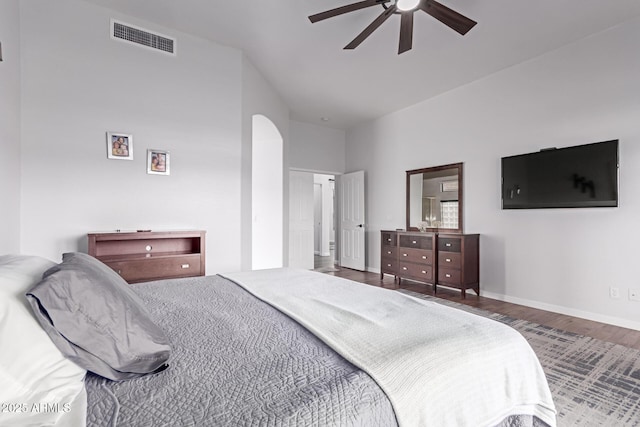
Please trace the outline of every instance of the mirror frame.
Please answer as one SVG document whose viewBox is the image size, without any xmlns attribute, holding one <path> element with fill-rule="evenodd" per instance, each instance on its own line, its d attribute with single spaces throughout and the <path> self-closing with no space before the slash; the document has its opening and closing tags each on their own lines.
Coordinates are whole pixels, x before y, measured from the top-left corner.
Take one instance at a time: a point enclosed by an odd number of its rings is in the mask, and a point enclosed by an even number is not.
<svg viewBox="0 0 640 427">
<path fill-rule="evenodd" d="M 410 226 L 410 179 L 412 175 L 440 171 L 446 169 L 457 169 L 458 181 L 458 208 L 459 212 L 458 225 L 458 229 L 450 228 L 426 228 L 427 232 L 459 233 L 463 233 L 463 214 L 464 210 L 463 197 L 463 163 L 456 163 L 452 164 L 406 171 L 406 231 L 418 231 L 418 228 Z"/>
</svg>

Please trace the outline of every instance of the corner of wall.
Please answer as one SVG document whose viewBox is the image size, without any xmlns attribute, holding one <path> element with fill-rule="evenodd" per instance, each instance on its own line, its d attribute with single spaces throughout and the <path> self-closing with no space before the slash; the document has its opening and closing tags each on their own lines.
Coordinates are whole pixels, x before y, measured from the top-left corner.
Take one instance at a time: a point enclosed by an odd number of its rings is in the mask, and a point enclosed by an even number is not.
<svg viewBox="0 0 640 427">
<path fill-rule="evenodd" d="M 289 109 L 280 96 L 263 76 L 246 55 L 242 53 L 241 63 L 242 73 L 242 101 L 241 114 L 242 138 L 241 203 L 241 270 L 251 270 L 252 246 L 252 207 L 252 171 L 252 122 L 254 114 L 260 114 L 268 118 L 278 128 L 283 140 L 283 260 L 287 266 L 288 254 L 288 185 L 289 155 Z"/>
<path fill-rule="evenodd" d="M 0 40 L 2 44 L 3 60 L 0 64 L 3 76 L 0 80 L 0 139 L 2 143 L 2 156 L 0 156 L 0 182 L 4 183 L 0 188 L 0 237 L 0 253 L 18 253 L 21 249 L 20 239 L 21 217 L 21 121 L 21 89 L 20 66 L 21 57 L 20 34 L 20 7 L 19 0 L 5 0 L 0 3 Z"/>
</svg>

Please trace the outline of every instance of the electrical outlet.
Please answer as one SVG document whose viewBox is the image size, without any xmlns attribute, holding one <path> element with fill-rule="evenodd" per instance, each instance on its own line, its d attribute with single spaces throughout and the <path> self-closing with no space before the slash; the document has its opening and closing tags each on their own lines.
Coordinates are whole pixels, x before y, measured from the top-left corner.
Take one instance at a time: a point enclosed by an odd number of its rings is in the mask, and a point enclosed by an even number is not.
<svg viewBox="0 0 640 427">
<path fill-rule="evenodd" d="M 640 301 L 640 289 L 629 289 L 629 300 L 634 301 Z"/>
<path fill-rule="evenodd" d="M 610 298 L 614 298 L 616 299 L 620 297 L 619 288 L 615 287 L 610 287 L 609 293 L 610 297 Z"/>
</svg>

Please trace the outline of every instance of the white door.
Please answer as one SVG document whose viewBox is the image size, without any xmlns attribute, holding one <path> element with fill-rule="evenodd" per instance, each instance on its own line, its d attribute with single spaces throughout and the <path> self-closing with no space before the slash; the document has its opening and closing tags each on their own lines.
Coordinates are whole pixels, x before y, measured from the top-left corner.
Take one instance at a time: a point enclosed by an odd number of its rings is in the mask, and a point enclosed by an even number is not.
<svg viewBox="0 0 640 427">
<path fill-rule="evenodd" d="M 364 170 L 342 175 L 340 178 L 341 215 L 340 234 L 340 264 L 344 267 L 362 271 L 365 271 L 365 215 Z"/>
<path fill-rule="evenodd" d="M 314 269 L 314 191 L 313 174 L 295 171 L 291 171 L 289 182 L 290 193 L 289 202 L 289 266 L 295 268 Z"/>
</svg>

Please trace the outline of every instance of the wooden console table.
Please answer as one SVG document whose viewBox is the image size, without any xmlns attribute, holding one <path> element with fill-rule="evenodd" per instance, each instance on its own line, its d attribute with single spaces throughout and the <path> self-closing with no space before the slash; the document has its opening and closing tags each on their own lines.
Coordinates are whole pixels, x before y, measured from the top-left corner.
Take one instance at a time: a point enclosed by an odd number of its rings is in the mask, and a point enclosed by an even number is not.
<svg viewBox="0 0 640 427">
<path fill-rule="evenodd" d="M 205 231 L 198 230 L 190 231 L 155 231 L 88 233 L 88 253 L 107 265 L 119 274 L 129 283 L 136 283 L 162 279 L 201 276 L 205 275 Z"/>
</svg>

